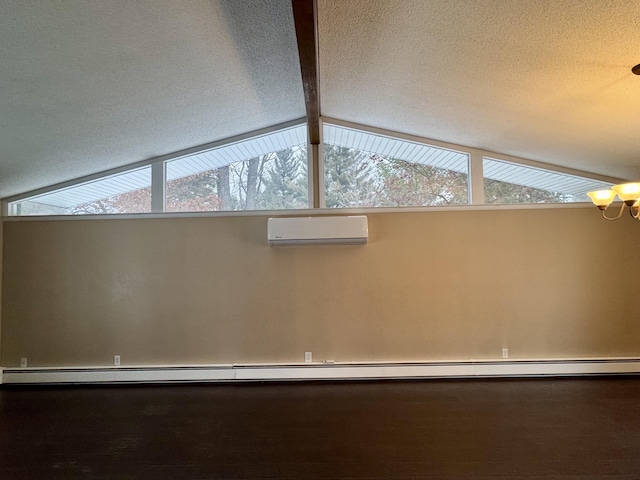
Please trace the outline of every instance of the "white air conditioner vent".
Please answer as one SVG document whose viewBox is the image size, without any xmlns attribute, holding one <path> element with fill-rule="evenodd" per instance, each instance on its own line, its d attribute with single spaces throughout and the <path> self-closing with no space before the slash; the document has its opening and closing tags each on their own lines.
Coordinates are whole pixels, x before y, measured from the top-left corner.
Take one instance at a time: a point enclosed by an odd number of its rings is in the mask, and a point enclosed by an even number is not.
<svg viewBox="0 0 640 480">
<path fill-rule="evenodd" d="M 346 244 L 359 245 L 366 244 L 368 240 L 368 220 L 366 216 L 328 216 L 324 217 L 304 217 L 268 218 L 268 241 L 270 245 L 336 244 Z"/>
</svg>

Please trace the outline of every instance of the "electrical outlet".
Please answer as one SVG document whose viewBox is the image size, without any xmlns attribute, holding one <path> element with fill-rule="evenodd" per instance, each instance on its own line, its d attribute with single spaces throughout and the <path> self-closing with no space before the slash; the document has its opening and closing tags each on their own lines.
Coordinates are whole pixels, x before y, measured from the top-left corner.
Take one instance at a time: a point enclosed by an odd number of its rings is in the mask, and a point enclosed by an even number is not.
<svg viewBox="0 0 640 480">
<path fill-rule="evenodd" d="M 27 357 L 22 357 L 21 360 L 20 364 L 21 368 L 26 368 L 28 365 Z"/>
<path fill-rule="evenodd" d="M 116 366 L 120 366 L 121 362 L 121 358 L 120 355 L 115 355 L 114 358 L 114 365 Z"/>
<path fill-rule="evenodd" d="M 311 363 L 312 361 L 312 352 L 305 352 L 305 363 Z"/>
<path fill-rule="evenodd" d="M 503 348 L 502 351 L 502 357 L 505 359 L 509 357 L 508 350 L 508 348 Z"/>
</svg>

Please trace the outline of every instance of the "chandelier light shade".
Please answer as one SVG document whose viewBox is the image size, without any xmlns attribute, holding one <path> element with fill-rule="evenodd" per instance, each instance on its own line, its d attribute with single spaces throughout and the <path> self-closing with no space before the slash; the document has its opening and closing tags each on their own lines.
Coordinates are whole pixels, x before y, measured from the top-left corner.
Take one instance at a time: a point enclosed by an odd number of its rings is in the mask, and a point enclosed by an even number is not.
<svg viewBox="0 0 640 480">
<path fill-rule="evenodd" d="M 615 220 L 621 217 L 624 211 L 626 205 L 629 207 L 629 212 L 632 217 L 640 220 L 640 182 L 633 182 L 613 186 L 610 190 L 601 190 L 589 192 L 587 194 L 595 205 L 601 210 L 603 218 L 610 220 Z M 619 213 L 614 217 L 607 217 L 605 212 L 609 206 L 617 196 L 623 202 Z"/>
<path fill-rule="evenodd" d="M 605 208 L 611 204 L 616 196 L 616 192 L 613 190 L 600 190 L 596 191 L 588 192 L 587 194 L 591 199 L 594 204 L 599 207 L 603 207 Z"/>
<path fill-rule="evenodd" d="M 616 185 L 611 188 L 624 203 L 630 202 L 635 203 L 640 197 L 640 183 L 624 183 L 626 184 Z"/>
</svg>

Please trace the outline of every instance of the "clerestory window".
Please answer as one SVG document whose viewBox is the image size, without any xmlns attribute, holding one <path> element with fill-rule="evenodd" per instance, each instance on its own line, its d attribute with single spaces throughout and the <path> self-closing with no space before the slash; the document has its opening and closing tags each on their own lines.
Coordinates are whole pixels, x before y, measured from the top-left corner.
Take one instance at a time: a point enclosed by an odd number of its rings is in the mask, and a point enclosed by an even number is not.
<svg viewBox="0 0 640 480">
<path fill-rule="evenodd" d="M 307 129 L 304 123 L 292 122 L 277 129 L 272 129 L 178 153 L 169 160 L 162 158 L 151 160 L 147 165 L 75 182 L 8 199 L 9 216 L 41 215 L 129 214 L 133 213 L 279 210 L 311 208 L 313 193 L 319 193 L 320 207 L 345 208 L 409 207 L 463 205 L 470 203 L 471 172 L 482 177 L 473 196 L 475 203 L 498 204 L 517 204 L 587 202 L 586 192 L 608 188 L 612 184 L 567 169 L 557 168 L 524 160 L 520 163 L 482 155 L 479 151 L 453 145 L 433 146 L 415 137 L 356 126 L 323 124 L 323 158 L 309 159 L 307 149 Z M 312 161 L 323 167 L 320 179 L 309 179 L 309 165 Z M 322 192 L 311 192 L 309 185 L 324 186 Z"/>
<path fill-rule="evenodd" d="M 300 125 L 295 127 L 252 138 L 170 161 L 166 163 L 166 212 L 207 211 L 271 210 L 309 208 L 307 142 L 306 125 Z"/>
<path fill-rule="evenodd" d="M 145 213 L 151 211 L 151 166 L 141 168 L 58 189 L 47 193 L 26 198 L 9 204 L 9 214 L 18 216 L 41 215 L 72 215 L 105 214 Z"/>
<path fill-rule="evenodd" d="M 324 170 L 325 200 L 327 208 L 360 207 L 388 207 L 457 205 L 469 203 L 469 154 L 401 139 L 333 125 L 324 124 Z"/>
<path fill-rule="evenodd" d="M 587 178 L 494 159 L 485 157 L 483 161 L 484 190 L 485 202 L 490 204 L 549 203 L 589 202 L 586 192 L 608 188 L 612 184 Z"/>
</svg>

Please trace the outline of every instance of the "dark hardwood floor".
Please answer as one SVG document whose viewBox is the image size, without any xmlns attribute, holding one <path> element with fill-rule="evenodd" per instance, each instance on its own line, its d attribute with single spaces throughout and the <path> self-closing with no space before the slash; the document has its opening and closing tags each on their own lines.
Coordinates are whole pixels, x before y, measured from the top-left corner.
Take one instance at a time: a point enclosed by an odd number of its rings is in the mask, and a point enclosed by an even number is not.
<svg viewBox="0 0 640 480">
<path fill-rule="evenodd" d="M 491 479 L 640 479 L 640 377 L 610 377 L 600 378 L 501 380 L 451 380 L 267 384 L 71 387 L 3 387 L 0 391 L 0 479 L 267 479 Z"/>
</svg>

